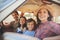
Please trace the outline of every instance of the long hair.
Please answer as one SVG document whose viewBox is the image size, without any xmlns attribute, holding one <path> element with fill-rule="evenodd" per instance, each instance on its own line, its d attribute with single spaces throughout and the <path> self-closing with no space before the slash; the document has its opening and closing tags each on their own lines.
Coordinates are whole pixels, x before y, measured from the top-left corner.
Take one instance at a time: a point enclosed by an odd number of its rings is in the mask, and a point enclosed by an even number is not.
<svg viewBox="0 0 60 40">
<path fill-rule="evenodd" d="M 53 21 L 52 20 L 53 17 L 48 9 L 45 9 L 49 12 L 48 13 L 49 16 L 47 20 L 49 21 Z M 38 16 L 40 9 L 37 13 L 37 23 L 38 25 L 42 22 L 41 21 Z"/>
<path fill-rule="evenodd" d="M 26 19 L 23 15 L 22 17 L 19 18 L 23 18 L 25 19 L 25 23 L 23 24 L 23 28 L 26 27 Z M 22 27 L 21 26 L 20 22 L 18 27 Z M 19 20 L 20 20 L 21 19 L 19 19 Z"/>
</svg>

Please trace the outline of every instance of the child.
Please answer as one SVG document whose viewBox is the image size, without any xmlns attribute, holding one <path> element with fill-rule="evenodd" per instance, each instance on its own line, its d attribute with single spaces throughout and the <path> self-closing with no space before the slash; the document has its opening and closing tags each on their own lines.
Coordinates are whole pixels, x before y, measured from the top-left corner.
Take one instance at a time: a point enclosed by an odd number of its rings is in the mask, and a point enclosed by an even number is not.
<svg viewBox="0 0 60 40">
<path fill-rule="evenodd" d="M 23 34 L 27 35 L 32 36 L 34 37 L 35 33 L 36 25 L 35 27 L 36 23 L 32 18 L 30 19 L 28 19 L 27 22 L 27 29 Z"/>
</svg>

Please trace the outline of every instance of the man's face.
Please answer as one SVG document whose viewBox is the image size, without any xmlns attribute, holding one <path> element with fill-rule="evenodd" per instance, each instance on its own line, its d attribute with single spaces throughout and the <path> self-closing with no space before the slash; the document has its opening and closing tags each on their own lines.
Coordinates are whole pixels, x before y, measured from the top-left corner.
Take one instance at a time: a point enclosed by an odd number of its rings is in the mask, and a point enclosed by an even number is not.
<svg viewBox="0 0 60 40">
<path fill-rule="evenodd" d="M 13 14 L 12 12 L 12 15 L 15 20 L 18 19 L 18 14 L 14 12 Z"/>
</svg>

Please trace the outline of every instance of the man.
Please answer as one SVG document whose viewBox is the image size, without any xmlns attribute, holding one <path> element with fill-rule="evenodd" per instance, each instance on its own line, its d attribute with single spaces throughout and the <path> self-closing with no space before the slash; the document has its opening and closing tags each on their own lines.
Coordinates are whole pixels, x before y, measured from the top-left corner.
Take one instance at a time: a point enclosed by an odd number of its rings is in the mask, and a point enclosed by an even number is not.
<svg viewBox="0 0 60 40">
<path fill-rule="evenodd" d="M 15 20 L 10 23 L 11 27 L 13 27 L 14 31 L 15 32 L 16 32 L 16 28 L 19 26 L 19 22 L 18 17 L 19 15 L 17 11 L 13 11 L 12 16 Z"/>
</svg>

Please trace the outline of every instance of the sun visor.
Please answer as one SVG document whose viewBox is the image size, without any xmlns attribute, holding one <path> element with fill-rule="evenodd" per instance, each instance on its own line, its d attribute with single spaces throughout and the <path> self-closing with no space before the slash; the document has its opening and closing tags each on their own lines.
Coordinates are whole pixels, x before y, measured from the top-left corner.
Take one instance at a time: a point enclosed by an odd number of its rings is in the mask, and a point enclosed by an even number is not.
<svg viewBox="0 0 60 40">
<path fill-rule="evenodd" d="M 11 11 L 12 12 L 17 8 L 20 6 L 22 5 L 20 4 L 24 4 L 22 3 L 26 2 L 26 0 L 0 0 L 0 22 L 4 20 L 10 13 L 11 15 Z"/>
</svg>

